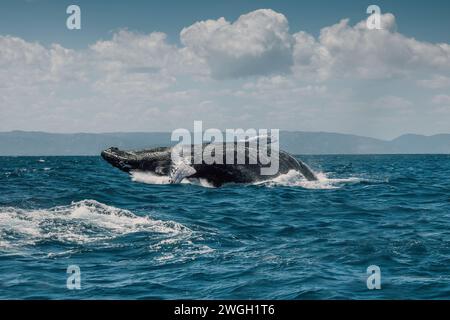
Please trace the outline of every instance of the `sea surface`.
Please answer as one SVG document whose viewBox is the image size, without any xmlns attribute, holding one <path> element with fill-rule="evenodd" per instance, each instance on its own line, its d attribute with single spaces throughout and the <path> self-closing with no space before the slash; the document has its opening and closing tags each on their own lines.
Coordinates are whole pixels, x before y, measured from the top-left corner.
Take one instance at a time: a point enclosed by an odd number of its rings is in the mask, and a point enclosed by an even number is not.
<svg viewBox="0 0 450 320">
<path fill-rule="evenodd" d="M 301 156 L 320 176 L 319 182 L 307 182 L 295 171 L 274 180 L 252 185 L 229 185 L 214 189 L 205 181 L 192 181 L 170 186 L 165 179 L 141 173 L 130 176 L 110 166 L 99 157 L 0 157 L 0 299 L 329 299 L 450 299 L 450 155 L 367 155 L 361 156 Z M 381 271 L 381 290 L 367 289 L 367 267 L 377 265 Z M 78 266 L 80 270 L 80 289 L 68 290 L 68 266 Z M 74 283 L 70 277 L 69 286 Z"/>
</svg>

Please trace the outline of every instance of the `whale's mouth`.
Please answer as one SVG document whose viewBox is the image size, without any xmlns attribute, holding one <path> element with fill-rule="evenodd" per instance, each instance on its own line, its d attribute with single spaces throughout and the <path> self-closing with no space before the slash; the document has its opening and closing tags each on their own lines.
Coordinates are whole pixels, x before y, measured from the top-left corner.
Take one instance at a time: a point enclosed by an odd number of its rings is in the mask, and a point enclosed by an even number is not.
<svg viewBox="0 0 450 320">
<path fill-rule="evenodd" d="M 125 151 L 120 150 L 115 147 L 111 147 L 101 152 L 102 158 L 113 166 L 121 170 L 126 172 L 130 172 L 131 170 L 135 169 L 133 162 L 137 162 L 137 157 L 133 153 Z"/>
</svg>

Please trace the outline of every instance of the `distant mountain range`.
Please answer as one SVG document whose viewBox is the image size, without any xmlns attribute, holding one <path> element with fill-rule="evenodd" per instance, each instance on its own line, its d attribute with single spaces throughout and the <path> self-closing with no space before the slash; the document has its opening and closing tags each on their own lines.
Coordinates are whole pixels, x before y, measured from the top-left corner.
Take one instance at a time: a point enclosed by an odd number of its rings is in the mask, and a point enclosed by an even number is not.
<svg viewBox="0 0 450 320">
<path fill-rule="evenodd" d="M 12 132 L 0 132 L 0 156 L 38 156 L 61 155 L 99 155 L 101 150 L 113 146 L 124 149 L 135 149 L 171 145 L 170 133 L 159 132 L 141 133 L 89 133 L 61 134 L 38 132 L 10 131 Z M 407 134 L 390 141 L 354 135 L 322 132 L 301 132 L 281 131 L 280 136 L 280 145 L 282 149 L 294 154 L 450 154 L 450 134 L 441 134 L 430 136 Z"/>
</svg>

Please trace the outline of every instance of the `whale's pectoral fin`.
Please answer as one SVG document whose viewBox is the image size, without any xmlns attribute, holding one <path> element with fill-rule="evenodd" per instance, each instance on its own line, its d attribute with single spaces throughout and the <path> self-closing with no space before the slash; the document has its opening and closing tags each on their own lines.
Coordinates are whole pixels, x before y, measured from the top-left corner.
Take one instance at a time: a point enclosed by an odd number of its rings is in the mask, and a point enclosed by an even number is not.
<svg viewBox="0 0 450 320">
<path fill-rule="evenodd" d="M 170 173 L 170 183 L 175 184 L 179 183 L 185 178 L 194 175 L 196 172 L 196 170 L 186 162 L 181 162 L 176 164 L 172 165 Z"/>
<path fill-rule="evenodd" d="M 318 177 L 317 176 L 309 166 L 302 162 L 303 161 L 298 160 L 299 168 L 300 171 L 305 178 L 310 181 L 317 181 L 318 179 Z"/>
</svg>

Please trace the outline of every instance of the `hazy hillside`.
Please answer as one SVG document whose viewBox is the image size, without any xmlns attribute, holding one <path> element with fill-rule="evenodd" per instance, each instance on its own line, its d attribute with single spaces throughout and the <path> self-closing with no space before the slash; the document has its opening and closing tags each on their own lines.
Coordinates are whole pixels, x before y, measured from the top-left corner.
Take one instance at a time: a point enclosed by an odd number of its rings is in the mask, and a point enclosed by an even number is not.
<svg viewBox="0 0 450 320">
<path fill-rule="evenodd" d="M 14 131 L 12 132 L 0 132 L 0 155 L 98 155 L 101 150 L 111 146 L 115 146 L 125 149 L 134 149 L 167 145 L 171 144 L 170 139 L 170 133 L 113 133 L 91 134 L 84 133 L 70 134 L 55 134 L 51 133 Z M 443 153 L 450 154 L 450 134 L 443 134 L 431 136 L 413 135 L 404 135 L 391 141 L 387 141 L 371 138 L 344 134 L 317 132 L 291 132 L 283 131 L 280 135 L 281 148 L 295 154 L 382 154 L 405 153 Z"/>
<path fill-rule="evenodd" d="M 113 133 L 91 134 L 84 133 L 70 134 L 58 134 L 38 132 L 28 132 L 14 131 L 10 132 L 0 133 L 0 155 L 98 155 L 100 151 L 108 147 L 113 146 L 129 149 L 164 145 L 170 142 L 170 133 Z"/>
</svg>

